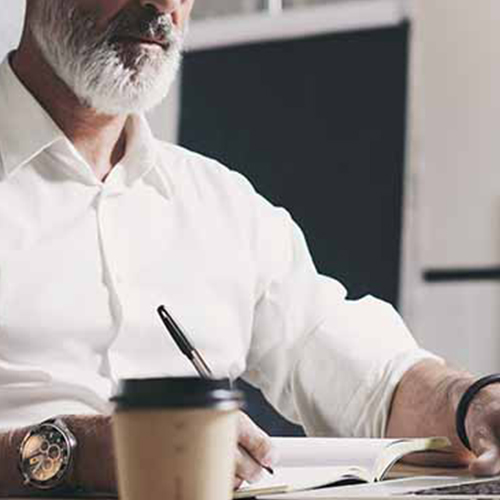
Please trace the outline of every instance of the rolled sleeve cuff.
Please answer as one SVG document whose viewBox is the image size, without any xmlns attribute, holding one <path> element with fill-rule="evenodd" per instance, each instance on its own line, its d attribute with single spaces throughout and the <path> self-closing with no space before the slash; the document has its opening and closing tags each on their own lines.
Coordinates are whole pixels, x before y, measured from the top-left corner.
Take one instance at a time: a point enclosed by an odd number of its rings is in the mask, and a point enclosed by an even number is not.
<svg viewBox="0 0 500 500">
<path fill-rule="evenodd" d="M 423 349 L 417 348 L 399 354 L 392 360 L 380 372 L 367 377 L 367 383 L 361 385 L 352 398 L 342 418 L 341 427 L 351 434 L 356 437 L 384 437 L 386 431 L 392 400 L 395 390 L 405 373 L 416 364 L 425 360 L 433 360 L 444 364 L 443 359 Z"/>
<path fill-rule="evenodd" d="M 380 437 L 384 436 L 394 391 L 406 371 L 418 362 L 429 359 L 443 362 L 440 358 L 420 348 L 393 307 L 372 297 L 367 297 L 358 301 L 345 301 L 342 306 L 332 310 L 331 316 L 315 330 L 301 349 L 300 358 L 294 369 L 292 380 L 292 389 L 295 413 L 309 435 L 324 436 Z"/>
</svg>

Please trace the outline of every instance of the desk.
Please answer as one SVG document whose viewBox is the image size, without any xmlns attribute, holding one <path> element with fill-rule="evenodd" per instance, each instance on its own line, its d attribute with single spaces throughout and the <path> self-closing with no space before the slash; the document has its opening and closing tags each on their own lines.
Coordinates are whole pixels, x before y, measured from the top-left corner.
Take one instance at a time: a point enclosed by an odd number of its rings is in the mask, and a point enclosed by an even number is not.
<svg viewBox="0 0 500 500">
<path fill-rule="evenodd" d="M 464 476 L 468 475 L 468 469 L 466 468 L 427 467 L 405 464 L 396 464 L 386 477 L 389 479 L 397 479 L 408 478 L 418 476 Z M 38 497 L 8 497 L 14 500 L 32 500 L 35 498 L 44 498 L 44 500 L 78 500 L 86 498 L 90 499 L 95 498 L 101 500 L 117 500 L 117 497 L 107 497 L 99 496 L 93 497 L 89 496 L 85 497 L 82 496 L 78 497 L 68 497 L 64 498 L 60 497 L 56 498 Z"/>
<path fill-rule="evenodd" d="M 466 476 L 470 474 L 466 467 L 455 467 L 451 468 L 441 467 L 427 467 L 409 464 L 399 463 L 392 468 L 387 475 L 387 479 L 399 479 L 418 476 Z"/>
</svg>

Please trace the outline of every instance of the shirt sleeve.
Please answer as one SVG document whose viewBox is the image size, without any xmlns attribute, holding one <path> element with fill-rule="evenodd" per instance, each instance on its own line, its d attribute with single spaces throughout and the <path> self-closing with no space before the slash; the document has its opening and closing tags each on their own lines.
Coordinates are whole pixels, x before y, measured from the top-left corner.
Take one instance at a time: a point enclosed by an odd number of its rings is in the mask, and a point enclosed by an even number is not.
<svg viewBox="0 0 500 500">
<path fill-rule="evenodd" d="M 251 345 L 247 360 L 245 379 L 262 390 L 266 398 L 287 418 L 304 426 L 307 435 L 331 436 L 384 437 L 392 395 L 403 374 L 413 365 L 424 358 L 440 359 L 419 348 L 401 318 L 391 305 L 369 296 L 357 301 L 346 300 L 346 289 L 336 280 L 319 274 L 316 270 L 302 232 L 285 210 L 276 208 L 258 196 L 255 218 L 255 250 L 258 262 L 259 282 Z"/>
</svg>

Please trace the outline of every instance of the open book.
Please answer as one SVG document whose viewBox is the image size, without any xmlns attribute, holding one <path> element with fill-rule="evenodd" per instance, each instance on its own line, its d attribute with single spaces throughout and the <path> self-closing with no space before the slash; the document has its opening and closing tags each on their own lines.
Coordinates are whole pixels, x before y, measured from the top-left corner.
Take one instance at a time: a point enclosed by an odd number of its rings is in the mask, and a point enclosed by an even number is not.
<svg viewBox="0 0 500 500">
<path fill-rule="evenodd" d="M 381 481 L 396 462 L 407 455 L 415 452 L 434 451 L 442 450 L 451 444 L 445 437 L 433 437 L 429 438 L 379 439 L 327 438 L 271 438 L 280 458 L 274 470 L 274 475 L 267 474 L 259 481 L 250 485 L 246 483 L 234 493 L 234 498 L 247 498 L 255 496 L 301 491 L 330 486 L 336 486 Z"/>
</svg>

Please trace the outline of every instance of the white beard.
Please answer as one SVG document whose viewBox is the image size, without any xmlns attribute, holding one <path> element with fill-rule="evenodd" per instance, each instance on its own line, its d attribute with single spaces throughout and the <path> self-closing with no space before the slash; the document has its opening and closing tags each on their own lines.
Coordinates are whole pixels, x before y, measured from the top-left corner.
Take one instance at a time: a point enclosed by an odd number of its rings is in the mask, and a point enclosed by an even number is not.
<svg viewBox="0 0 500 500">
<path fill-rule="evenodd" d="M 160 26 L 168 33 L 166 49 L 156 45 L 147 46 L 112 42 L 116 35 L 123 34 L 120 30 L 124 25 L 124 20 L 119 17 L 110 24 L 104 32 L 99 33 L 96 27 L 95 17 L 81 9 L 74 0 L 39 0 L 34 9 L 29 26 L 44 58 L 56 74 L 73 92 L 82 104 L 101 114 L 113 115 L 145 112 L 158 104 L 166 97 L 174 81 L 181 63 L 183 34 L 178 32 L 172 24 L 170 17 L 162 16 Z"/>
</svg>

